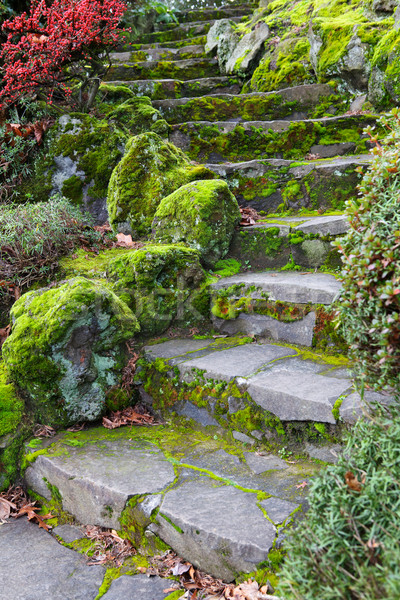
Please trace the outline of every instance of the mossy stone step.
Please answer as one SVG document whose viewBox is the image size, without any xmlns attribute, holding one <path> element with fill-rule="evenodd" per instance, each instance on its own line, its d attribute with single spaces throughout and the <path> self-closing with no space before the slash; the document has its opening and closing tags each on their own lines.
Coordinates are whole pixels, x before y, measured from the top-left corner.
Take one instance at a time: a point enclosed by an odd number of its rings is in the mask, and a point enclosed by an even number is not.
<svg viewBox="0 0 400 600">
<path fill-rule="evenodd" d="M 185 38 L 181 40 L 176 40 L 161 42 L 152 42 L 148 43 L 136 42 L 138 43 L 131 42 L 121 43 L 118 47 L 118 51 L 140 51 L 152 48 L 164 47 L 167 48 L 181 48 L 190 45 L 205 45 L 207 40 L 205 35 L 201 35 L 190 38 Z"/>
<path fill-rule="evenodd" d="M 265 293 L 271 301 L 293 303 L 310 304 L 321 304 L 330 305 L 340 293 L 341 284 L 334 276 L 326 273 L 310 273 L 264 271 L 243 273 L 223 278 L 212 284 L 213 291 L 227 290 L 233 286 L 241 290 L 241 296 L 245 290 L 250 290 L 253 298 L 263 298 Z"/>
<path fill-rule="evenodd" d="M 188 121 L 251 121 L 255 120 L 264 121 L 291 117 L 294 121 L 310 117 L 319 103 L 324 102 L 332 95 L 332 88 L 326 84 L 311 84 L 283 89 L 275 92 L 240 94 L 239 96 L 224 94 L 217 94 L 194 99 L 183 98 L 175 100 L 164 100 L 155 102 L 154 105 L 170 123 L 182 123 Z"/>
<path fill-rule="evenodd" d="M 301 162 L 294 162 L 290 160 L 276 159 L 253 160 L 239 163 L 208 164 L 207 167 L 215 172 L 221 178 L 225 179 L 238 200 L 240 206 L 249 206 L 266 213 L 273 213 L 281 209 L 298 211 L 302 208 L 313 210 L 340 210 L 344 209 L 345 202 L 356 195 L 356 187 L 360 180 L 361 174 L 355 170 L 360 167 L 365 168 L 372 159 L 371 155 L 361 155 L 357 156 L 345 156 L 334 159 L 308 160 Z"/>
<path fill-rule="evenodd" d="M 185 23 L 193 21 L 207 21 L 225 19 L 232 19 L 232 17 L 241 17 L 252 14 L 253 9 L 252 5 L 247 4 L 230 7 L 229 5 L 213 8 L 199 8 L 181 12 L 177 10 L 176 17 L 180 23 Z"/>
<path fill-rule="evenodd" d="M 104 79 L 106 81 L 118 79 L 123 81 L 138 80 L 145 78 L 149 79 L 172 78 L 187 80 L 195 78 L 196 74 L 200 77 L 210 77 L 219 75 L 218 61 L 216 59 L 204 58 L 195 58 L 183 60 L 160 60 L 140 62 L 125 64 L 113 64 Z"/>
<path fill-rule="evenodd" d="M 205 93 L 213 93 L 217 92 L 235 94 L 239 94 L 242 84 L 236 77 L 210 77 L 183 81 L 175 79 L 162 79 L 126 81 L 109 81 L 108 84 L 117 85 L 124 85 L 128 87 L 138 96 L 146 96 L 156 100 L 168 98 L 191 97 L 201 96 Z"/>
<path fill-rule="evenodd" d="M 255 269 L 275 269 L 284 267 L 292 261 L 298 267 L 315 269 L 324 266 L 332 269 L 341 267 L 341 258 L 337 248 L 332 247 L 332 241 L 347 230 L 348 222 L 344 215 L 331 215 L 333 216 L 302 217 L 270 219 L 266 222 L 259 222 L 252 226 L 239 229 L 235 231 L 230 247 L 228 257 L 236 260 L 242 265 Z"/>
<path fill-rule="evenodd" d="M 169 41 L 175 41 L 206 35 L 214 23 L 214 19 L 209 21 L 190 22 L 177 25 L 174 28 L 161 31 L 143 34 L 138 42 L 146 43 L 159 42 L 161 43 Z M 230 20 L 238 23 L 243 17 L 232 17 Z"/>
<path fill-rule="evenodd" d="M 289 523 L 300 514 L 305 497 L 304 490 L 295 486 L 316 472 L 318 466 L 302 459 L 291 465 L 274 455 L 257 456 L 231 436 L 227 436 L 219 426 L 204 429 L 183 417 L 164 425 L 127 428 L 111 431 L 99 428 L 77 433 L 66 432 L 46 448 L 38 446 L 30 457 L 24 480 L 29 488 L 49 501 L 54 491 L 63 509 L 82 522 L 122 530 L 142 553 L 152 553 L 169 545 L 180 555 L 205 571 L 231 582 L 239 573 L 253 571 L 260 562 L 266 561 L 275 541 Z M 191 424 L 190 437 L 186 428 Z"/>
<path fill-rule="evenodd" d="M 340 290 L 340 285 L 333 276 L 320 273 L 277 272 L 265 271 L 257 273 L 243 273 L 222 279 L 212 286 L 211 310 L 214 329 L 223 334 L 233 336 L 239 334 L 257 336 L 283 342 L 324 349 L 328 346 L 345 353 L 348 347 L 332 324 L 334 314 L 330 306 Z M 230 257 L 243 259 L 239 250 L 243 249 L 243 255 L 252 257 L 244 264 L 254 263 L 259 267 L 290 264 L 294 255 L 303 266 L 315 268 L 328 262 L 333 263 L 335 258 L 340 266 L 340 258 L 330 256 L 330 236 L 324 236 L 323 241 L 315 235 L 312 239 L 308 239 L 300 228 L 345 231 L 345 218 L 326 217 L 323 223 L 313 218 L 291 230 L 288 224 L 261 224 L 249 232 L 245 231 L 234 240 Z"/>
<path fill-rule="evenodd" d="M 359 115 L 301 120 L 250 121 L 241 123 L 230 121 L 192 121 L 172 126 L 169 136 L 170 141 L 188 154 L 191 159 L 206 163 L 236 162 L 262 158 L 304 159 L 309 153 L 319 158 L 329 158 L 341 155 L 364 154 L 371 145 L 368 137 L 364 132 L 365 127 L 376 123 L 375 116 Z"/>
<path fill-rule="evenodd" d="M 183 60 L 187 59 L 205 57 L 204 45 L 195 45 L 193 46 L 185 46 L 181 48 L 173 49 L 159 47 L 161 48 L 150 48 L 146 50 L 121 52 L 110 53 L 110 58 L 113 64 L 149 61 L 172 60 Z"/>
<path fill-rule="evenodd" d="M 243 338 L 243 344 L 238 337 L 228 338 L 218 345 L 208 340 L 203 340 L 201 345 L 186 346 L 186 353 L 177 340 L 146 347 L 145 352 L 146 363 L 141 374 L 145 391 L 152 396 L 154 406 L 165 415 L 195 406 L 213 418 L 229 431 L 238 427 L 251 439 L 280 439 L 281 443 L 293 445 L 295 439 L 302 444 L 307 443 L 308 432 L 318 430 L 335 435 L 340 405 L 352 391 L 352 383 L 345 358 L 338 356 L 333 357 L 314 353 L 297 346 L 266 343 L 244 343 L 250 338 Z M 318 423 L 334 427 L 327 430 Z"/>
</svg>

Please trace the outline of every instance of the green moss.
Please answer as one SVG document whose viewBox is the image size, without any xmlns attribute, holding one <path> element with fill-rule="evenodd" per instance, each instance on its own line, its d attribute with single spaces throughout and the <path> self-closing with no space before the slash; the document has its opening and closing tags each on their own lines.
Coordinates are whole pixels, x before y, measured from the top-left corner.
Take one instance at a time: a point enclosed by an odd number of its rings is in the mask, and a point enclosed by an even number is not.
<svg viewBox="0 0 400 600">
<path fill-rule="evenodd" d="M 204 280 L 204 273 L 200 265 L 197 251 L 179 244 L 162 245 L 152 244 L 140 249 L 123 255 L 110 261 L 107 270 L 107 275 L 113 286 L 115 293 L 131 307 L 140 323 L 142 334 L 153 335 L 161 333 L 178 317 L 181 324 L 190 324 L 204 318 L 195 308 L 195 302 L 200 301 L 204 294 L 208 300 L 207 289 L 202 287 Z"/>
<path fill-rule="evenodd" d="M 58 424 L 81 418 L 89 419 L 98 418 L 104 405 L 105 390 L 117 381 L 125 355 L 124 341 L 131 338 L 140 329 L 130 309 L 110 291 L 99 283 L 82 278 L 76 278 L 57 288 L 39 290 L 25 294 L 12 307 L 13 331 L 3 346 L 3 357 L 10 379 L 29 397 L 35 418 L 49 424 Z M 64 351 L 75 332 L 92 326 L 96 323 L 97 333 L 90 351 L 93 367 L 89 387 L 84 379 L 75 377 L 74 360 Z"/>
<path fill-rule="evenodd" d="M 332 414 L 337 421 L 340 419 L 340 408 L 345 398 L 343 395 L 339 397 L 334 404 L 332 411 Z"/>
<path fill-rule="evenodd" d="M 139 236 L 148 233 L 153 218 L 161 199 L 190 181 L 201 179 L 213 179 L 216 175 L 204 167 L 193 165 L 186 157 L 183 152 L 153 133 L 146 133 L 130 139 L 126 147 L 125 155 L 112 174 L 108 191 L 107 202 L 111 225 L 116 228 L 118 224 L 128 222 L 134 236 Z"/>
<path fill-rule="evenodd" d="M 214 266 L 213 274 L 220 278 L 234 275 L 240 272 L 241 268 L 241 263 L 235 259 L 231 258 L 229 259 L 222 259 L 218 261 Z"/>
<path fill-rule="evenodd" d="M 83 196 L 83 182 L 78 176 L 74 175 L 67 179 L 63 181 L 61 192 L 62 194 L 76 204 L 80 204 L 82 200 Z"/>
<path fill-rule="evenodd" d="M 11 383 L 8 382 L 8 377 L 4 362 L 0 362 L 0 437 L 15 431 L 21 421 L 24 408 L 24 403 L 18 395 L 15 386 Z"/>
<path fill-rule="evenodd" d="M 236 200 L 225 182 L 219 179 L 208 181 L 197 181 L 184 185 L 168 196 L 162 199 L 155 213 L 153 224 L 153 235 L 157 241 L 167 243 L 185 243 L 190 247 L 199 251 L 201 259 L 206 266 L 212 267 L 216 262 L 227 254 L 234 229 L 240 220 L 240 211 Z"/>
</svg>

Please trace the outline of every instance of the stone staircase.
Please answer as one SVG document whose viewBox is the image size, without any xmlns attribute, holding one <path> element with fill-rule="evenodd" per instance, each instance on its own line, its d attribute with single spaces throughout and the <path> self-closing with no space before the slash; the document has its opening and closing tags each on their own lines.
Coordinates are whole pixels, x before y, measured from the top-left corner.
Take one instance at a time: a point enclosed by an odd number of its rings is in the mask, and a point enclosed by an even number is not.
<svg viewBox="0 0 400 600">
<path fill-rule="evenodd" d="M 367 166 L 369 143 L 362 129 L 376 122 L 373 115 L 348 114 L 340 103 L 329 111 L 335 116 L 323 116 L 335 96 L 331 85 L 305 85 L 267 93 L 239 94 L 243 81 L 220 73 L 217 59 L 205 53 L 206 34 L 217 19 L 228 18 L 237 23 L 252 11 L 249 4 L 180 12 L 178 25 L 167 26 L 123 46 L 112 55 L 113 65 L 107 76 L 107 84 L 128 86 L 135 94 L 148 96 L 170 125 L 169 141 L 227 181 L 241 206 L 251 206 L 263 213 L 263 219 L 250 227 L 236 231 L 227 260 L 221 262 L 234 272 L 215 276 L 210 307 L 213 335 L 157 341 L 144 347 L 136 376 L 142 403 L 155 413 L 159 425 L 113 431 L 99 429 L 63 434 L 28 451 L 26 481 L 30 489 L 51 503 L 57 500 L 77 521 L 122 530 L 144 553 L 153 554 L 168 545 L 186 559 L 215 576 L 231 581 L 241 572 L 251 572 L 263 565 L 272 568 L 267 553 L 280 550 L 286 529 L 306 510 L 307 481 L 324 463 L 336 460 L 342 427 L 353 423 L 363 410 L 361 398 L 354 390 L 343 341 L 334 328 L 332 304 L 341 292 L 336 273 L 341 259 L 330 243 L 345 233 L 348 224 L 342 213 L 345 200 L 352 196 L 358 179 L 354 168 Z"/>
</svg>

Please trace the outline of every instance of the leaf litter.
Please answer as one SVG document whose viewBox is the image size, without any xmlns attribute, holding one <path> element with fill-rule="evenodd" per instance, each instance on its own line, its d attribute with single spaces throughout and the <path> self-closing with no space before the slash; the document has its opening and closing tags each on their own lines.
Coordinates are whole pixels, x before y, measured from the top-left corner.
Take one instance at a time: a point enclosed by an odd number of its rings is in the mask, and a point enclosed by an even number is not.
<svg viewBox="0 0 400 600">
<path fill-rule="evenodd" d="M 53 514 L 40 515 L 36 513 L 41 510 L 39 506 L 36 506 L 36 502 L 30 502 L 26 493 L 21 486 L 11 486 L 7 491 L 0 493 L 0 522 L 1 524 L 5 522 L 10 518 L 19 518 L 26 515 L 28 520 L 38 524 L 39 528 L 43 528 L 47 531 L 51 531 L 51 526 L 44 522 L 47 520 L 53 518 Z"/>
<path fill-rule="evenodd" d="M 170 550 L 162 555 L 156 556 L 152 560 L 152 565 L 145 571 L 148 576 L 172 577 L 171 576 L 179 577 L 180 587 L 186 590 L 184 594 L 181 598 L 183 600 L 281 600 L 277 597 L 269 594 L 270 588 L 268 584 L 260 588 L 256 581 L 250 580 L 237 585 L 233 584 L 228 584 L 201 571 L 195 567 L 189 562 L 183 559 Z M 178 588 L 167 588 L 163 593 L 168 593 Z"/>
</svg>

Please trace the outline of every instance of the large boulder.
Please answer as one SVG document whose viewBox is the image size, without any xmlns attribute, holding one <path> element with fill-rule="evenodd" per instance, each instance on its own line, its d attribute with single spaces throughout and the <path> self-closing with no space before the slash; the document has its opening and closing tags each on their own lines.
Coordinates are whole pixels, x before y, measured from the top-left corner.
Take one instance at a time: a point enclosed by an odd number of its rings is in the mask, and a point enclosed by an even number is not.
<svg viewBox="0 0 400 600">
<path fill-rule="evenodd" d="M 228 251 L 235 227 L 240 222 L 240 212 L 237 201 L 229 189 L 227 183 L 222 180 L 212 180 L 210 181 L 196 181 L 183 186 L 162 200 L 155 214 L 152 227 L 153 235 L 157 241 L 167 243 L 177 243 L 182 242 L 199 251 L 203 263 L 208 267 L 212 267 L 219 259 L 224 257 Z"/>
<path fill-rule="evenodd" d="M 116 167 L 111 177 L 108 191 L 107 204 L 110 222 L 114 230 L 137 237 L 145 236 L 150 230 L 152 220 L 161 199 L 190 181 L 201 179 L 211 179 L 215 177 L 214 173 L 203 166 L 195 165 L 188 159 L 182 151 L 156 134 L 150 132 L 131 138 L 128 143 L 124 157 Z"/>
<path fill-rule="evenodd" d="M 126 355 L 126 341 L 132 338 L 139 329 L 137 320 L 126 304 L 101 283 L 77 277 L 56 288 L 46 288 L 24 294 L 14 305 L 11 312 L 13 325 L 11 334 L 3 345 L 3 359 L 9 378 L 29 400 L 35 420 L 48 424 L 63 425 L 83 420 L 91 421 L 99 418 L 105 406 L 107 389 L 119 383 Z"/>
<path fill-rule="evenodd" d="M 105 117 L 101 119 L 91 115 L 76 112 L 60 116 L 44 138 L 44 145 L 42 154 L 35 164 L 35 173 L 19 189 L 20 195 L 28 194 L 36 200 L 46 201 L 50 195 L 61 194 L 92 215 L 97 224 L 103 224 L 108 218 L 106 203 L 108 183 L 114 168 L 123 156 L 125 144 L 131 136 L 151 130 L 166 137 L 169 127 L 157 110 L 153 108 L 150 99 L 146 97 L 136 98 L 133 92 L 124 86 L 102 85 L 95 108 Z"/>
<path fill-rule="evenodd" d="M 161 245 L 151 244 L 118 257 L 110 261 L 107 270 L 107 277 L 112 282 L 115 293 L 132 308 L 141 326 L 141 333 L 147 335 L 155 335 L 164 331 L 174 321 L 179 321 L 179 325 L 187 325 L 196 322 L 203 317 L 199 310 L 199 303 L 203 292 L 201 286 L 205 276 L 200 264 L 198 251 L 179 245 Z M 209 302 L 204 302 L 207 307 Z"/>
<path fill-rule="evenodd" d="M 219 65 L 221 72 L 227 74 L 231 73 L 244 74 L 251 70 L 257 63 L 264 46 L 264 42 L 268 39 L 270 32 L 268 25 L 263 22 L 257 22 L 253 29 L 249 29 L 244 35 L 240 35 L 236 29 L 235 24 L 227 19 L 223 19 L 215 22 L 208 32 L 205 50 L 209 53 L 216 53 L 218 58 Z"/>
</svg>

